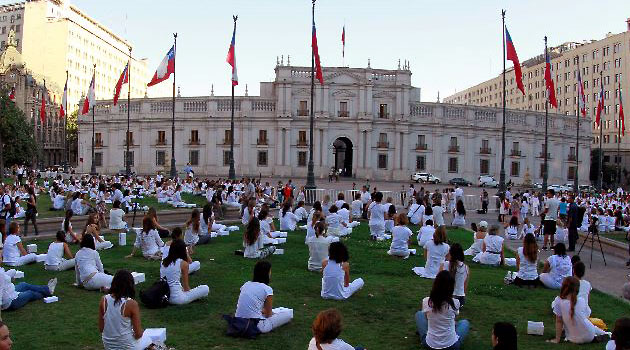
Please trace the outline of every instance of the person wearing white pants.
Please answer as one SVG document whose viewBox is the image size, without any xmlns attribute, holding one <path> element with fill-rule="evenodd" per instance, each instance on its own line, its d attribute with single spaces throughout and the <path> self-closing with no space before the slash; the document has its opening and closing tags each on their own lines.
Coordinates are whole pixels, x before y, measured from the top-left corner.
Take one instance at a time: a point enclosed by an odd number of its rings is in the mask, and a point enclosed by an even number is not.
<svg viewBox="0 0 630 350">
<path fill-rule="evenodd" d="M 96 250 L 93 236 L 90 234 L 84 234 L 80 245 L 81 249 L 75 254 L 75 272 L 77 285 L 81 286 L 87 290 L 109 289 L 114 276 L 106 274 L 98 252 Z"/>
<path fill-rule="evenodd" d="M 329 259 L 322 262 L 323 271 L 321 295 L 322 299 L 327 299 L 342 300 L 347 299 L 364 286 L 364 282 L 362 278 L 356 279 L 350 283 L 349 262 L 348 264 L 349 255 L 347 249 L 343 243 L 339 242 L 332 242 L 329 247 Z"/>
<path fill-rule="evenodd" d="M 241 287 L 236 309 L 235 317 L 249 319 L 259 319 L 258 328 L 261 333 L 267 333 L 288 323 L 293 319 L 293 309 L 279 308 L 273 309 L 273 289 L 269 286 L 271 270 L 271 264 L 267 261 L 260 261 L 255 264 L 253 280 L 246 282 Z"/>
<path fill-rule="evenodd" d="M 182 240 L 182 231 L 180 227 L 177 227 L 172 230 L 171 235 L 172 240 L 168 242 L 161 248 L 162 254 L 162 262 L 169 255 L 170 246 L 174 241 L 178 240 Z M 189 269 L 188 274 L 192 274 L 200 269 L 200 261 L 194 261 L 190 258 L 190 254 L 187 254 L 187 261 L 189 265 Z"/>
<path fill-rule="evenodd" d="M 169 286 L 170 292 L 169 304 L 180 305 L 187 304 L 195 300 L 205 297 L 209 294 L 209 287 L 206 285 L 201 285 L 192 289 L 189 287 L 189 265 L 187 261 L 188 257 L 185 243 L 181 240 L 175 240 L 170 246 L 168 255 L 161 264 L 160 269 L 160 276 L 166 279 Z"/>
<path fill-rule="evenodd" d="M 6 265 L 16 267 L 36 262 L 37 255 L 33 253 L 27 253 L 23 246 L 19 233 L 20 226 L 17 221 L 12 221 L 9 226 L 9 233 L 5 240 L 3 250 L 3 263 Z"/>
<path fill-rule="evenodd" d="M 383 237 L 385 233 L 385 213 L 389 206 L 381 204 L 383 196 L 382 192 L 377 192 L 374 196 L 374 202 L 371 203 L 368 208 L 369 218 L 369 223 L 371 238 L 375 240 L 375 239 Z"/>
<path fill-rule="evenodd" d="M 65 241 L 65 232 L 61 230 L 56 232 L 56 241 L 51 243 L 50 244 L 46 256 L 45 265 L 45 269 L 49 271 L 63 271 L 73 269 L 75 265 L 75 260 L 70 250 L 68 245 Z M 64 259 L 64 255 L 68 258 L 69 259 Z"/>
</svg>

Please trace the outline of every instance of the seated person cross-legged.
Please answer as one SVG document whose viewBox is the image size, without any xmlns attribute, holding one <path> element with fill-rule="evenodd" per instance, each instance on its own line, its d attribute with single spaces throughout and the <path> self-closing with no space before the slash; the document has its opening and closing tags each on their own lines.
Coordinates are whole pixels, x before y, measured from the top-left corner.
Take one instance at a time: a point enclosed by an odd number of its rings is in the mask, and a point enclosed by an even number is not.
<svg viewBox="0 0 630 350">
<path fill-rule="evenodd" d="M 364 282 L 362 278 L 356 279 L 350 283 L 350 274 L 349 255 L 346 246 L 341 242 L 332 242 L 329 247 L 329 256 L 328 260 L 324 260 L 322 264 L 323 269 L 321 297 L 327 299 L 343 300 L 348 298 L 364 286 Z"/>
</svg>

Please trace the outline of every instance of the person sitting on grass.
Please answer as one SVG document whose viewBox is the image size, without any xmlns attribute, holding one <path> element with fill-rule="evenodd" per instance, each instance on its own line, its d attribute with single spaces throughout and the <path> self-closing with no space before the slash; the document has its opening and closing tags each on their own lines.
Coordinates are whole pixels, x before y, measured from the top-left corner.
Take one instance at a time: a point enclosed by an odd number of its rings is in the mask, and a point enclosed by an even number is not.
<svg viewBox="0 0 630 350">
<path fill-rule="evenodd" d="M 435 231 L 433 235 L 433 239 L 427 242 L 424 247 L 425 267 L 417 267 L 413 269 L 416 274 L 424 278 L 434 279 L 439 271 L 440 266 L 444 261 L 449 251 L 449 245 L 445 242 L 447 241 L 446 226 L 439 226 Z"/>
<path fill-rule="evenodd" d="M 88 212 L 90 208 L 92 208 L 91 204 L 87 201 L 83 199 L 84 195 L 80 192 L 76 192 L 74 193 L 72 202 L 71 207 L 72 210 L 75 215 L 86 215 Z"/>
<path fill-rule="evenodd" d="M 332 242 L 329 247 L 329 255 L 328 259 L 322 262 L 322 282 L 321 297 L 325 299 L 343 300 L 347 299 L 364 286 L 364 282 L 362 278 L 358 278 L 350 283 L 350 275 L 349 254 L 345 245 L 341 242 Z"/>
<path fill-rule="evenodd" d="M 612 333 L 611 339 L 606 346 L 606 350 L 630 350 L 630 318 L 624 317 L 616 320 L 613 332 Z M 0 335 L 1 333 L 1 327 L 0 329 Z"/>
<path fill-rule="evenodd" d="M 13 284 L 13 279 L 17 271 L 13 269 L 6 271 L 2 268 L 0 268 L 0 286 L 1 308 L 3 310 L 16 310 L 23 307 L 29 302 L 39 300 L 53 295 L 57 282 L 57 278 L 50 279 L 47 286 L 34 285 L 23 282 L 16 285 Z"/>
<path fill-rule="evenodd" d="M 505 229 L 505 237 L 508 239 L 514 240 L 519 239 L 519 226 L 518 217 L 514 216 L 512 216 L 508 224 Z"/>
<path fill-rule="evenodd" d="M 285 202 L 281 210 L 280 217 L 280 230 L 290 231 L 294 231 L 296 229 L 299 219 L 292 211 L 291 213 L 290 207 L 291 207 L 289 202 Z"/>
<path fill-rule="evenodd" d="M 171 244 L 175 241 L 183 239 L 183 233 L 181 227 L 177 227 L 172 230 L 171 235 L 171 240 L 165 243 L 165 245 L 161 248 L 162 254 L 162 262 L 168 255 Z M 189 274 L 192 274 L 200 269 L 200 261 L 192 261 L 189 253 L 186 261 L 187 261 L 189 265 Z"/>
<path fill-rule="evenodd" d="M 582 298 L 578 298 L 579 285 L 579 281 L 576 277 L 569 276 L 563 280 L 559 296 L 554 301 L 553 311 L 556 318 L 555 327 L 555 337 L 547 342 L 556 343 L 560 344 L 563 330 L 567 341 L 576 344 L 582 344 L 606 341 L 608 340 L 608 335 L 590 322 L 587 315 L 588 309 L 586 302 Z"/>
<path fill-rule="evenodd" d="M 342 314 L 337 310 L 333 308 L 319 312 L 312 325 L 313 338 L 309 341 L 308 350 L 365 350 L 361 347 L 354 347 L 342 340 L 338 338 L 341 333 L 343 328 L 342 323 Z"/>
<path fill-rule="evenodd" d="M 387 208 L 385 215 L 385 232 L 389 232 L 390 234 L 395 226 L 396 206 L 390 203 Z M 391 200 L 391 197 L 387 198 Z"/>
<path fill-rule="evenodd" d="M 283 236 L 282 232 L 275 230 L 273 226 L 273 220 L 270 216 L 269 210 L 266 206 L 262 206 L 260 211 L 258 215 L 258 219 L 260 224 L 260 233 L 263 238 L 263 244 L 273 244 L 277 241 L 275 239 Z"/>
<path fill-rule="evenodd" d="M 109 241 L 103 239 L 100 234 L 100 226 L 98 217 L 98 213 L 91 213 L 88 217 L 82 236 L 86 234 L 90 234 L 94 237 L 95 241 L 96 250 L 104 250 L 112 248 L 113 244 Z"/>
<path fill-rule="evenodd" d="M 371 239 L 376 240 L 383 237 L 385 232 L 385 213 L 388 209 L 388 205 L 381 204 L 383 197 L 383 192 L 376 192 L 373 197 L 373 200 L 368 207 L 368 212 L 369 220 L 368 224 L 370 229 Z"/>
<path fill-rule="evenodd" d="M 157 212 L 155 208 L 153 207 L 149 207 L 149 209 L 145 215 L 145 219 L 147 217 L 151 218 L 152 222 L 153 225 L 158 232 L 159 236 L 162 237 L 167 237 L 170 235 L 170 231 L 164 227 L 159 224 L 157 216 Z M 144 222 L 144 217 L 143 220 Z"/>
<path fill-rule="evenodd" d="M 256 202 L 253 198 L 247 202 L 247 206 L 242 210 L 242 214 L 241 221 L 242 225 L 248 225 L 249 221 L 256 216 L 255 211 Z"/>
<path fill-rule="evenodd" d="M 473 256 L 473 257 L 482 252 L 483 243 L 486 233 L 489 224 L 485 221 L 480 221 L 478 225 L 474 223 L 470 224 L 474 234 L 473 238 L 474 240 L 472 245 L 463 253 L 467 256 Z"/>
<path fill-rule="evenodd" d="M 460 305 L 459 300 L 453 298 L 453 293 L 455 286 L 455 280 L 448 271 L 441 271 L 437 275 L 433 284 L 429 297 L 425 297 L 422 302 L 422 309 L 415 314 L 415 319 L 418 333 L 420 337 L 422 347 L 429 349 L 448 349 L 459 350 L 469 332 L 470 324 L 468 320 L 455 321 L 456 317 L 459 313 Z"/>
<path fill-rule="evenodd" d="M 573 276 L 577 278 L 580 282 L 578 294 L 578 297 L 584 299 L 590 311 L 589 301 L 590 303 L 590 293 L 592 289 L 591 283 L 583 278 L 585 273 L 585 265 L 582 261 L 578 261 L 573 264 Z M 590 316 L 590 312 L 588 312 L 588 316 Z"/>
<path fill-rule="evenodd" d="M 421 196 L 417 196 L 416 198 L 415 196 L 415 201 L 409 208 L 407 215 L 409 218 L 409 222 L 410 222 L 415 225 L 421 225 L 422 220 L 425 212 L 425 207 L 423 204 L 422 198 Z"/>
<path fill-rule="evenodd" d="M 549 257 L 544 263 L 543 272 L 539 275 L 540 280 L 545 287 L 551 289 L 560 289 L 564 278 L 572 276 L 572 269 L 571 258 L 566 253 L 566 246 L 562 243 L 558 243 L 553 248 L 554 254 Z"/>
<path fill-rule="evenodd" d="M 496 266 L 504 264 L 504 238 L 499 236 L 498 235 L 499 227 L 493 224 L 489 229 L 487 234 L 483 241 L 482 248 L 482 252 L 477 254 L 472 260 L 475 262 L 480 263 L 486 265 Z"/>
<path fill-rule="evenodd" d="M 457 200 L 455 207 L 454 216 L 452 223 L 453 226 L 464 227 L 466 224 L 465 216 L 466 218 L 466 212 L 463 201 L 460 199 L 461 200 Z"/>
<path fill-rule="evenodd" d="M 192 289 L 189 287 L 189 267 L 188 260 L 189 258 L 184 240 L 175 240 L 170 246 L 168 256 L 162 262 L 160 268 L 160 274 L 161 278 L 165 278 L 169 286 L 170 292 L 169 304 L 179 305 L 187 304 L 195 300 L 205 297 L 209 294 L 209 287 L 206 285 L 201 285 Z"/>
<path fill-rule="evenodd" d="M 75 272 L 77 285 L 87 290 L 109 290 L 113 277 L 105 272 L 99 254 L 96 250 L 94 237 L 90 234 L 85 234 L 81 241 L 79 250 L 75 255 Z"/>
<path fill-rule="evenodd" d="M 298 220 L 299 223 L 305 223 L 307 222 L 308 214 L 304 206 L 305 205 L 304 201 L 298 201 L 297 205 L 293 212 Z"/>
<path fill-rule="evenodd" d="M 351 230 L 355 227 L 359 226 L 361 222 L 357 221 L 353 221 L 351 216 L 350 213 L 350 208 L 348 203 L 344 203 L 337 213 L 339 216 L 341 220 L 343 226 L 346 227 Z"/>
<path fill-rule="evenodd" d="M 7 265 L 15 267 L 35 263 L 38 256 L 34 253 L 29 253 L 24 249 L 22 241 L 19 235 L 20 227 L 19 223 L 16 221 L 12 221 L 9 225 L 9 232 L 3 244 L 2 256 L 3 258 L 2 262 Z"/>
<path fill-rule="evenodd" d="M 429 219 L 419 230 L 417 237 L 418 244 L 420 247 L 424 247 L 428 241 L 432 239 L 435 232 L 435 228 L 431 219 Z"/>
<path fill-rule="evenodd" d="M 262 333 L 268 333 L 290 322 L 293 317 L 293 312 L 287 309 L 283 309 L 274 311 L 273 306 L 273 289 L 269 286 L 271 274 L 271 263 L 263 260 L 256 263 L 254 268 L 252 281 L 245 282 L 241 287 L 234 317 L 257 320 L 257 328 Z"/>
<path fill-rule="evenodd" d="M 338 214 L 338 207 L 334 204 L 329 208 L 329 212 L 327 215 L 325 220 L 328 227 L 328 233 L 332 236 L 340 237 L 348 235 L 352 232 L 352 228 L 347 227 L 347 224 L 343 222 L 341 218 Z"/>
<path fill-rule="evenodd" d="M 201 230 L 200 218 L 201 218 L 200 212 L 196 209 L 193 209 L 191 213 L 191 217 L 186 223 L 186 230 L 184 236 L 184 241 L 188 247 L 189 252 L 191 255 L 194 254 L 194 247 L 197 245 L 202 245 L 210 243 L 210 233 L 203 234 Z"/>
<path fill-rule="evenodd" d="M 67 243 L 78 243 L 80 242 L 80 238 L 77 234 L 73 232 L 71 220 L 74 214 L 72 210 L 66 210 L 65 215 L 65 217 L 62 223 L 62 229 L 65 233 L 65 239 Z"/>
<path fill-rule="evenodd" d="M 127 349 L 131 350 L 136 349 L 138 341 L 142 336 L 144 331 L 141 324 L 140 307 L 135 299 L 135 289 L 133 276 L 128 270 L 119 270 L 114 276 L 109 293 L 101 298 L 99 305 L 99 318 L 98 323 L 102 338 L 103 345 L 105 350 L 110 350 Z"/>
<path fill-rule="evenodd" d="M 395 219 L 397 221 L 395 226 L 392 231 L 392 242 L 388 251 L 389 255 L 402 257 L 405 259 L 407 259 L 412 251 L 409 250 L 410 238 L 413 234 L 411 230 L 407 227 L 408 221 L 407 215 L 402 214 L 398 214 Z"/>
<path fill-rule="evenodd" d="M 514 285 L 521 287 L 525 286 L 530 287 L 535 287 L 539 285 L 540 281 L 537 269 L 537 262 L 538 246 L 534 234 L 525 234 L 523 241 L 523 246 L 517 249 L 516 262 L 517 275 L 514 281 Z"/>
<path fill-rule="evenodd" d="M 492 342 L 493 350 L 517 350 L 517 333 L 516 329 L 513 324 L 506 322 L 498 322 L 494 324 L 492 331 Z"/>
<path fill-rule="evenodd" d="M 45 269 L 49 271 L 63 271 L 73 269 L 75 266 L 75 260 L 71 251 L 65 240 L 65 232 L 60 230 L 56 234 L 56 240 L 50 244 L 46 256 L 45 265 Z M 68 259 L 64 259 L 65 255 Z"/>
<path fill-rule="evenodd" d="M 453 294 L 453 298 L 457 299 L 460 303 L 460 307 L 464 306 L 466 299 L 466 292 L 467 292 L 470 273 L 469 267 L 465 263 L 465 257 L 463 251 L 463 249 L 459 243 L 455 243 L 449 248 L 448 260 L 444 261 L 440 267 L 440 271 L 444 270 L 448 271 L 455 280 L 455 286 Z"/>
<path fill-rule="evenodd" d="M 322 271 L 322 263 L 328 256 L 329 247 L 331 242 L 329 238 L 326 235 L 326 225 L 323 220 L 316 223 L 315 224 L 313 229 L 315 233 L 315 237 L 309 240 L 308 245 L 309 249 L 308 270 L 311 271 Z"/>
<path fill-rule="evenodd" d="M 154 223 L 151 217 L 146 216 L 143 220 L 143 228 L 141 232 L 136 235 L 134 246 L 130 255 L 126 256 L 126 258 L 130 258 L 134 256 L 137 250 L 140 249 L 144 257 L 151 260 L 161 260 L 161 251 L 160 249 L 164 244 L 157 231 L 153 223 Z"/>
<path fill-rule="evenodd" d="M 244 246 L 243 256 L 246 258 L 263 259 L 272 254 L 275 250 L 274 246 L 265 247 L 263 241 L 263 236 L 261 233 L 260 225 L 260 221 L 256 217 L 252 217 L 249 222 L 243 234 L 243 248 Z"/>
<path fill-rule="evenodd" d="M 113 206 L 110 211 L 109 218 L 109 230 L 124 230 L 128 228 L 128 224 L 124 219 L 125 211 L 120 208 L 121 204 L 120 201 L 117 200 L 113 202 Z"/>
</svg>

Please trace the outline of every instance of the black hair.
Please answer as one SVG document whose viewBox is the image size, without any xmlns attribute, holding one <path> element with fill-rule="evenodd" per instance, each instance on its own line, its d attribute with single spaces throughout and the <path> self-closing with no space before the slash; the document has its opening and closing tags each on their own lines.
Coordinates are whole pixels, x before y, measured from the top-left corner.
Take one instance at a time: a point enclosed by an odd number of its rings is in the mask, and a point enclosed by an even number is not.
<svg viewBox="0 0 630 350">
<path fill-rule="evenodd" d="M 579 261 L 574 264 L 573 265 L 573 272 L 575 276 L 581 279 L 584 276 L 585 272 L 585 265 L 583 262 Z"/>
<path fill-rule="evenodd" d="M 456 310 L 452 296 L 454 291 L 455 284 L 455 280 L 448 271 L 444 270 L 438 273 L 435 279 L 430 293 L 428 305 L 433 309 L 433 312 L 440 312 L 444 306 L 444 304 L 450 305 L 453 310 Z"/>
<path fill-rule="evenodd" d="M 553 248 L 554 254 L 562 257 L 566 256 L 566 247 L 564 243 L 557 243 Z"/>
<path fill-rule="evenodd" d="M 116 199 L 113 203 L 113 205 L 112 203 L 113 208 L 120 208 L 120 200 Z"/>
<path fill-rule="evenodd" d="M 389 205 L 388 210 L 388 215 L 390 215 L 391 216 L 396 214 L 396 210 L 395 205 L 391 204 L 393 205 Z"/>
<path fill-rule="evenodd" d="M 290 209 L 290 204 L 288 201 L 283 204 L 282 212 L 281 216 L 285 216 L 288 211 L 289 213 Z"/>
<path fill-rule="evenodd" d="M 313 205 L 313 209 L 316 211 L 323 211 L 321 204 L 321 202 L 320 201 L 316 201 Z"/>
<path fill-rule="evenodd" d="M 423 214 L 428 216 L 430 215 L 433 215 L 433 211 L 431 206 L 429 205 L 427 205 L 425 209 L 425 214 Z"/>
<path fill-rule="evenodd" d="M 426 222 L 425 226 L 433 226 L 434 222 L 433 224 L 433 220 L 430 219 L 429 218 Z"/>
<path fill-rule="evenodd" d="M 334 242 L 330 244 L 329 249 L 329 259 L 339 263 L 347 262 L 349 259 L 349 254 L 346 246 L 341 242 Z"/>
<path fill-rule="evenodd" d="M 581 259 L 579 255 L 574 255 L 571 257 L 571 261 L 572 265 L 576 264 L 576 263 L 581 261 Z"/>
<path fill-rule="evenodd" d="M 203 208 L 202 211 L 202 217 L 204 222 L 207 223 L 209 222 L 207 221 L 211 218 L 212 214 L 212 206 L 210 203 L 206 203 Z"/>
<path fill-rule="evenodd" d="M 329 213 L 336 213 L 338 211 L 338 207 L 337 206 L 333 204 L 329 209 Z"/>
<path fill-rule="evenodd" d="M 497 345 L 492 350 L 517 350 L 517 333 L 516 329 L 513 324 L 506 322 L 498 322 L 494 324 L 492 331 L 497 341 Z"/>
<path fill-rule="evenodd" d="M 350 209 L 350 208 L 348 203 L 344 203 L 341 208 L 344 209 L 344 208 L 348 210 Z"/>
<path fill-rule="evenodd" d="M 135 286 L 134 279 L 131 273 L 128 270 L 122 269 L 117 271 L 112 280 L 110 290 L 109 288 L 109 293 L 114 296 L 115 300 L 115 304 L 119 302 L 123 298 L 135 298 Z"/>
<path fill-rule="evenodd" d="M 66 231 L 67 232 L 69 230 L 70 220 L 71 219 L 73 215 L 73 211 L 70 209 L 68 210 L 67 210 L 65 214 L 64 227 L 64 231 Z"/>
<path fill-rule="evenodd" d="M 171 232 L 171 239 L 174 240 L 181 239 L 182 235 L 182 231 L 181 227 L 175 227 Z"/>
<path fill-rule="evenodd" d="M 189 258 L 188 257 L 186 249 L 186 245 L 183 240 L 175 240 L 171 243 L 168 255 L 161 264 L 165 267 L 167 267 L 175 262 L 177 259 L 181 259 L 185 261 Z"/>
<path fill-rule="evenodd" d="M 65 242 L 65 232 L 62 230 L 60 230 L 56 232 L 56 241 L 59 242 Z"/>
<path fill-rule="evenodd" d="M 270 277 L 271 263 L 265 260 L 261 260 L 256 263 L 254 267 L 253 277 L 252 281 L 254 282 L 263 283 L 268 285 L 270 281 Z"/>
<path fill-rule="evenodd" d="M 257 240 L 260 233 L 260 222 L 257 218 L 253 217 L 255 218 L 251 218 L 245 230 L 244 235 L 244 240 L 247 244 L 248 245 L 252 245 Z"/>
<path fill-rule="evenodd" d="M 454 243 L 450 248 L 449 253 L 450 257 L 449 264 L 449 272 L 454 279 L 458 268 L 458 262 L 464 262 L 465 260 L 464 252 L 462 246 L 458 243 Z"/>
<path fill-rule="evenodd" d="M 374 201 L 377 202 L 381 202 L 383 198 L 383 193 L 379 191 L 380 192 L 376 192 L 374 196 Z"/>
<path fill-rule="evenodd" d="M 87 233 L 85 235 L 84 233 L 80 243 L 80 248 L 89 248 L 96 251 L 94 238 L 91 234 Z"/>
</svg>

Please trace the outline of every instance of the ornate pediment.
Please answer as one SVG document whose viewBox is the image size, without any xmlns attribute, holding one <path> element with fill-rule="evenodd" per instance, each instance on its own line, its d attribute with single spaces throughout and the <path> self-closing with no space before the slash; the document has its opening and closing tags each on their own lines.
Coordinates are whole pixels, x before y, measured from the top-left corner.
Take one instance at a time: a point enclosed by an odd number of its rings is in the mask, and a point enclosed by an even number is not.
<svg viewBox="0 0 630 350">
<path fill-rule="evenodd" d="M 342 90 L 337 90 L 332 93 L 333 96 L 338 97 L 355 97 L 356 95 L 353 91 L 345 89 L 340 89 Z"/>
<path fill-rule="evenodd" d="M 364 78 L 357 74 L 352 73 L 347 71 L 336 71 L 324 76 L 324 81 L 328 83 L 333 82 L 337 84 L 347 84 L 360 83 L 364 84 L 369 82 Z"/>
<path fill-rule="evenodd" d="M 374 93 L 373 96 L 375 98 L 390 98 L 392 99 L 396 97 L 395 93 L 387 91 L 379 91 L 381 92 Z"/>
<path fill-rule="evenodd" d="M 308 88 L 300 88 L 292 91 L 292 95 L 310 96 L 311 92 L 312 91 Z"/>
</svg>

